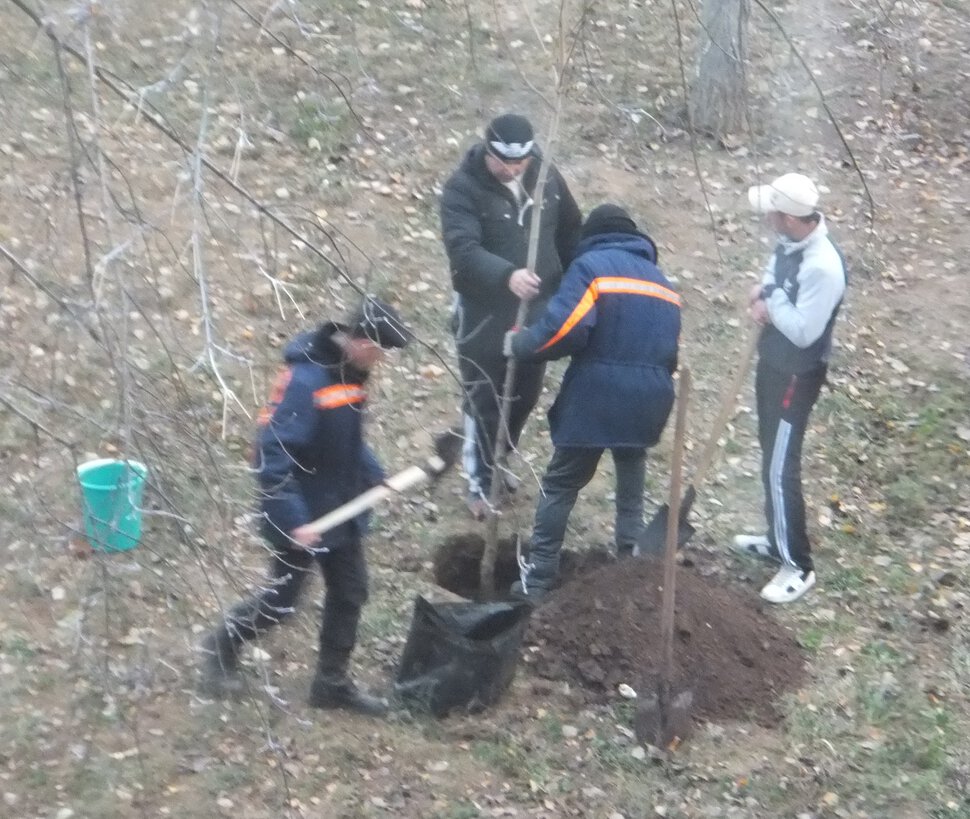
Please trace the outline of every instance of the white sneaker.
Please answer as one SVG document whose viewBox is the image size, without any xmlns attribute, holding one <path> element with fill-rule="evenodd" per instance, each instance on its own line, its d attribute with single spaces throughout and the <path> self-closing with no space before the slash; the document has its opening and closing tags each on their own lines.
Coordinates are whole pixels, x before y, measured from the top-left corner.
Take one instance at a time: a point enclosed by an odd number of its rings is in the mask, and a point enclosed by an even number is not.
<svg viewBox="0 0 970 819">
<path fill-rule="evenodd" d="M 798 568 L 785 565 L 781 568 L 767 585 L 761 590 L 761 597 L 769 602 L 778 604 L 792 602 L 798 599 L 814 586 L 816 581 L 815 571 L 804 571 Z"/>
<path fill-rule="evenodd" d="M 733 550 L 740 553 L 779 563 L 781 563 L 781 558 L 777 551 L 771 545 L 767 537 L 762 535 L 738 535 L 733 538 L 732 546 Z"/>
</svg>

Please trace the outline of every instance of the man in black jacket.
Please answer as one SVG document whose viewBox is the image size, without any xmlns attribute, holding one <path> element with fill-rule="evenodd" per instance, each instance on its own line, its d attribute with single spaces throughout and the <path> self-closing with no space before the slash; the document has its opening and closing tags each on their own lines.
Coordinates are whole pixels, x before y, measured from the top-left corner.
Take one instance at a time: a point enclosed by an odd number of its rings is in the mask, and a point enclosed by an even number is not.
<svg viewBox="0 0 970 819">
<path fill-rule="evenodd" d="M 492 462 L 499 421 L 499 398 L 505 379 L 507 361 L 501 350 L 505 333 L 513 326 L 520 300 L 529 301 L 528 321 L 537 317 L 559 285 L 564 270 L 572 258 L 581 223 L 581 213 L 562 176 L 554 167 L 549 167 L 543 197 L 535 271 L 526 268 L 534 190 L 542 161 L 530 122 L 522 116 L 507 113 L 494 119 L 487 127 L 484 141 L 470 149 L 444 187 L 440 205 L 443 238 L 451 270 L 452 284 L 456 294 L 453 321 L 464 393 L 463 407 L 465 442 L 462 461 L 469 481 L 468 507 L 476 519 L 484 518 L 492 480 Z M 517 367 L 508 430 L 510 444 L 515 447 L 523 427 L 541 392 L 544 363 L 530 362 Z"/>
<path fill-rule="evenodd" d="M 387 703 L 360 690 L 348 675 L 349 659 L 356 642 L 359 617 L 368 594 L 367 569 L 362 541 L 369 518 L 365 513 L 319 536 L 308 524 L 383 481 L 384 471 L 362 437 L 368 375 L 387 349 L 405 347 L 411 335 L 393 308 L 369 296 L 348 324 L 325 322 L 318 330 L 298 335 L 285 349 L 285 362 L 266 407 L 260 415 L 260 427 L 253 467 L 257 470 L 261 505 L 261 533 L 272 549 L 267 581 L 259 592 L 232 608 L 224 622 L 205 639 L 201 686 L 213 696 L 230 696 L 245 687 L 238 673 L 241 646 L 291 615 L 306 577 L 317 564 L 326 584 L 317 668 L 308 702 L 316 708 L 343 708 L 375 716 L 384 713 Z"/>
</svg>

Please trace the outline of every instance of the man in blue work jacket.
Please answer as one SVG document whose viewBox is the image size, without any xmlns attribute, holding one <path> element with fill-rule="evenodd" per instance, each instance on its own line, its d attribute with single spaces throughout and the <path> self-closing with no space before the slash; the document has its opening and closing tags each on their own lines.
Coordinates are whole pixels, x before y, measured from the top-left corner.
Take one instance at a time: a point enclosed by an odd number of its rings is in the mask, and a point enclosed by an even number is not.
<svg viewBox="0 0 970 819">
<path fill-rule="evenodd" d="M 528 556 L 512 594 L 538 604 L 554 585 L 568 520 L 580 490 L 591 481 L 604 450 L 611 449 L 616 471 L 616 546 L 620 556 L 632 553 L 643 525 L 642 513 L 646 450 L 658 441 L 674 402 L 673 374 L 677 367 L 681 299 L 657 266 L 657 248 L 622 207 L 607 203 L 593 210 L 584 224 L 575 257 L 543 315 L 531 326 L 506 336 L 505 352 L 525 361 L 573 357 L 548 417 L 555 450 L 544 476 Z"/>
<path fill-rule="evenodd" d="M 386 712 L 387 701 L 361 691 L 348 675 L 349 658 L 355 645 L 361 609 L 368 597 L 367 567 L 362 542 L 369 521 L 367 512 L 319 536 L 308 524 L 384 481 L 384 471 L 363 438 L 367 377 L 388 349 L 405 347 L 411 335 L 394 308 L 368 296 L 347 325 L 327 321 L 318 330 L 299 335 L 285 348 L 285 365 L 278 376 L 270 399 L 260 416 L 260 429 L 253 465 L 258 471 L 262 534 L 272 549 L 267 581 L 258 593 L 232 608 L 225 621 L 203 642 L 202 688 L 215 697 L 236 694 L 245 686 L 238 672 L 241 645 L 274 626 L 291 614 L 304 581 L 316 563 L 324 577 L 326 590 L 320 634 L 317 668 L 308 703 L 317 708 L 342 708 L 375 716 Z"/>
</svg>

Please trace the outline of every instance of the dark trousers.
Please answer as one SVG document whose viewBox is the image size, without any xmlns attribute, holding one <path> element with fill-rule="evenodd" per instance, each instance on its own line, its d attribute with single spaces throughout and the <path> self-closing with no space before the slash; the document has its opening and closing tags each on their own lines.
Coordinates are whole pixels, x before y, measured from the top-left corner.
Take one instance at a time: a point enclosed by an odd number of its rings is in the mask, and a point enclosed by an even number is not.
<svg viewBox="0 0 970 819">
<path fill-rule="evenodd" d="M 528 579 L 534 586 L 546 588 L 551 587 L 558 571 L 560 554 L 570 514 L 580 491 L 593 478 L 604 448 L 557 447 L 542 480 L 542 494 L 537 507 L 529 554 L 530 569 Z M 621 552 L 631 552 L 637 543 L 643 524 L 643 496 L 646 450 L 642 448 L 624 447 L 611 449 L 616 471 L 615 532 L 617 549 Z"/>
<path fill-rule="evenodd" d="M 489 496 L 493 467 L 492 460 L 498 433 L 500 410 L 499 400 L 506 375 L 507 359 L 500 354 L 496 357 L 480 357 L 474 360 L 466 356 L 460 357 L 459 366 L 465 392 L 463 405 L 464 429 L 463 466 L 468 476 L 470 494 Z M 518 362 L 511 392 L 512 399 L 508 424 L 509 442 L 512 447 L 516 446 L 525 423 L 538 401 L 542 388 L 545 364 Z"/>
<path fill-rule="evenodd" d="M 329 552 L 318 554 L 299 549 L 276 550 L 269 564 L 266 583 L 257 594 L 234 607 L 227 618 L 226 628 L 237 641 L 249 640 L 279 624 L 293 613 L 305 580 L 315 564 L 321 569 L 326 588 L 320 635 L 320 661 L 327 657 L 338 658 L 345 662 L 355 645 L 361 610 L 368 597 L 368 574 L 363 546 L 359 540 L 350 540 L 333 547 Z"/>
<path fill-rule="evenodd" d="M 805 505 L 802 491 L 801 472 L 802 445 L 810 414 L 817 400 L 826 375 L 825 366 L 798 376 L 780 372 L 759 360 L 756 376 L 756 393 L 759 436 L 762 453 L 762 477 L 765 494 L 765 510 L 768 540 L 777 550 L 785 564 L 807 571 L 814 569 L 806 525 Z"/>
</svg>

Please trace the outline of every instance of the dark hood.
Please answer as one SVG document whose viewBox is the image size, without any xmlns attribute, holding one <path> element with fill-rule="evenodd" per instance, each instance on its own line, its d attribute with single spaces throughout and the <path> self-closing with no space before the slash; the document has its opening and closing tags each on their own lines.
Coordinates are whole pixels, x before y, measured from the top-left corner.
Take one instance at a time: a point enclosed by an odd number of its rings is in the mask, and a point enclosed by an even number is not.
<svg viewBox="0 0 970 819">
<path fill-rule="evenodd" d="M 350 333 L 348 328 L 335 322 L 326 322 L 319 329 L 302 333 L 293 338 L 284 348 L 284 359 L 287 364 L 311 363 L 326 367 L 332 367 L 339 375 L 339 379 L 344 382 L 363 383 L 369 374 L 352 366 L 344 360 L 343 352 L 332 337 L 338 332 Z"/>
<path fill-rule="evenodd" d="M 610 249 L 616 249 L 623 250 L 643 256 L 656 265 L 658 258 L 658 252 L 655 244 L 651 238 L 645 234 L 639 233 L 609 233 L 595 234 L 579 242 L 576 249 L 576 257 L 591 250 Z"/>
</svg>

